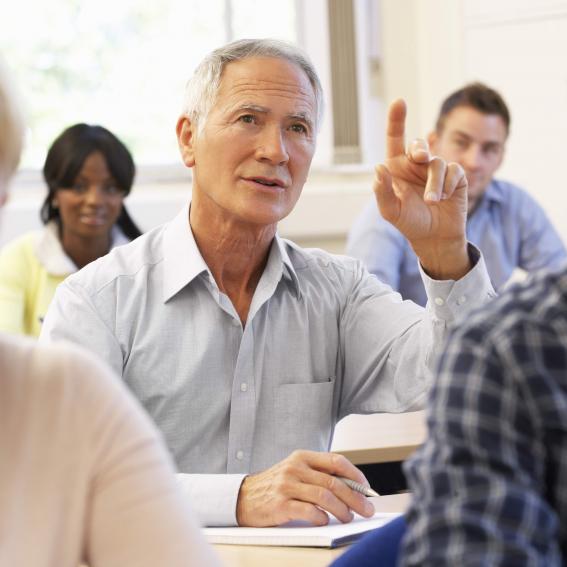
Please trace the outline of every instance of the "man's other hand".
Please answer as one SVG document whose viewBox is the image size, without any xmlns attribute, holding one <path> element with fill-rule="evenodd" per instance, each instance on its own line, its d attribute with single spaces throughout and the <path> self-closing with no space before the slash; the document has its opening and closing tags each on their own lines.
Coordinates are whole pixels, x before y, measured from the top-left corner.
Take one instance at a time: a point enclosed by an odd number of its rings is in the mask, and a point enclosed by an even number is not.
<svg viewBox="0 0 567 567">
<path fill-rule="evenodd" d="M 365 497 L 351 489 L 334 475 L 350 478 L 357 482 L 369 485 L 363 474 L 342 455 L 309 451 L 295 451 L 285 459 L 265 471 L 246 477 L 241 486 L 237 504 L 237 521 L 240 526 L 253 526 L 260 527 L 280 525 L 293 520 L 303 520 L 315 525 L 325 525 L 329 522 L 328 512 L 344 523 L 353 520 L 353 511 L 365 517 L 371 517 L 374 512 L 374 506 Z"/>
</svg>

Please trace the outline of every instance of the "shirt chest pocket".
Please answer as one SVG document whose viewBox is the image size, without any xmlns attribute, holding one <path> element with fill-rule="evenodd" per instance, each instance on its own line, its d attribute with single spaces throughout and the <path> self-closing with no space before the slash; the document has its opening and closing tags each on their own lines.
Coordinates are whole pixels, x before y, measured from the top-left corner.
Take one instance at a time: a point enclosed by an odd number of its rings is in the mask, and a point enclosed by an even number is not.
<svg viewBox="0 0 567 567">
<path fill-rule="evenodd" d="M 275 403 L 276 443 L 282 450 L 281 459 L 297 449 L 328 451 L 330 445 L 334 423 L 333 397 L 335 382 L 334 376 L 329 381 L 319 382 L 282 384 L 277 387 Z"/>
</svg>

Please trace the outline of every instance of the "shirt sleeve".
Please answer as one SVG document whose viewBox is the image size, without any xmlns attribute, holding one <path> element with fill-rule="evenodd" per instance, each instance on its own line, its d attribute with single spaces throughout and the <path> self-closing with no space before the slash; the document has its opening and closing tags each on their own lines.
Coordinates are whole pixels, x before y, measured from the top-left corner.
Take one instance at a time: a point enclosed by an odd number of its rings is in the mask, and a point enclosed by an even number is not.
<svg viewBox="0 0 567 567">
<path fill-rule="evenodd" d="M 40 338 L 40 342 L 50 342 L 67 341 L 79 344 L 98 355 L 101 359 L 108 363 L 120 377 L 123 372 L 123 355 L 122 350 L 113 332 L 93 304 L 89 295 L 85 289 L 71 280 L 67 280 L 59 286 L 44 321 Z M 245 475 L 212 474 L 208 475 L 179 474 L 178 477 L 183 491 L 193 503 L 202 524 L 210 526 L 236 525 L 236 504 L 240 486 Z"/>
<path fill-rule="evenodd" d="M 478 250 L 469 243 L 469 253 L 474 266 L 464 277 L 457 281 L 435 281 L 420 270 L 429 299 L 425 309 L 409 301 L 402 301 L 401 297 L 363 271 L 355 278 L 353 288 L 347 293 L 348 301 L 341 319 L 341 359 L 343 363 L 340 403 L 338 419 L 352 413 L 400 412 L 421 409 L 433 377 L 433 368 L 442 345 L 451 326 L 472 309 L 481 305 L 496 295 L 490 281 L 483 258 Z"/>
<path fill-rule="evenodd" d="M 71 277 L 58 286 L 43 323 L 39 339 L 41 343 L 67 341 L 83 346 L 89 351 L 94 352 L 112 368 L 117 375 L 122 376 L 124 359 L 121 347 L 108 324 L 96 309 L 87 291 Z"/>
<path fill-rule="evenodd" d="M 562 564 L 557 543 L 558 517 L 543 497 L 548 480 L 545 471 L 546 448 L 538 431 L 542 419 L 533 412 L 537 406 L 527 390 L 526 368 L 545 372 L 545 364 L 535 344 L 551 345 L 549 337 L 538 336 L 536 344 L 522 339 L 510 348 L 504 345 L 506 337 L 490 335 L 497 321 L 495 317 L 488 325 L 471 325 L 461 328 L 453 335 L 441 360 L 438 379 L 432 390 L 428 414 L 429 435 L 426 442 L 405 465 L 405 471 L 413 496 L 408 516 L 408 532 L 404 540 L 402 566 L 471 565 L 541 565 L 558 566 Z M 540 393 L 546 392 L 539 384 Z"/>
<path fill-rule="evenodd" d="M 4 248 L 0 254 L 0 331 L 12 334 L 25 334 L 25 299 L 27 283 L 30 279 L 31 275 L 25 264 L 25 257 L 20 248 L 13 245 L 9 245 Z"/>
<path fill-rule="evenodd" d="M 375 201 L 370 202 L 355 222 L 348 236 L 346 251 L 347 255 L 361 260 L 369 272 L 373 274 L 382 282 L 399 291 L 400 283 L 400 275 L 404 258 L 405 240 L 401 233 L 381 217 Z"/>
<path fill-rule="evenodd" d="M 236 507 L 240 487 L 246 475 L 242 474 L 188 474 L 178 473 L 177 477 L 183 491 L 189 498 L 197 514 L 202 525 L 209 526 L 237 526 Z"/>
</svg>

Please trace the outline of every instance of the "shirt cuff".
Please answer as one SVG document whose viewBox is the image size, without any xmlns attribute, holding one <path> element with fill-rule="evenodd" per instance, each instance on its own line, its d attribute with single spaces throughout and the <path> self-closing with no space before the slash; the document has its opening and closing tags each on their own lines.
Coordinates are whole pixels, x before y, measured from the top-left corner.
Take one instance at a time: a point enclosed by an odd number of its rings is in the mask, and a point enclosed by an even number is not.
<svg viewBox="0 0 567 567">
<path fill-rule="evenodd" d="M 460 311 L 467 311 L 474 307 L 478 307 L 492 298 L 496 295 L 488 274 L 483 256 L 479 249 L 472 244 L 468 242 L 468 252 L 473 266 L 469 272 L 459 280 L 435 280 L 428 276 L 419 264 L 420 272 L 428 298 L 427 308 L 432 311 L 437 318 L 446 320 L 454 318 Z"/>
<path fill-rule="evenodd" d="M 236 508 L 239 491 L 246 474 L 188 474 L 178 473 L 177 478 L 184 494 L 188 496 L 202 526 L 237 526 Z"/>
</svg>

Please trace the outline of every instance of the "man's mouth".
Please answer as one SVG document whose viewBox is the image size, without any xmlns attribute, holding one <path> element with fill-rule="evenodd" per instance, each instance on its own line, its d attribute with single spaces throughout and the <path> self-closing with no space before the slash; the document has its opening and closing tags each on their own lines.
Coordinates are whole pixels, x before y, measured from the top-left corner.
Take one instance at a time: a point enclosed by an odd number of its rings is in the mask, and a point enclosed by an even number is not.
<svg viewBox="0 0 567 567">
<path fill-rule="evenodd" d="M 273 187 L 284 188 L 286 184 L 281 180 L 277 178 L 257 177 L 251 177 L 246 180 L 251 181 L 269 187 Z"/>
</svg>

